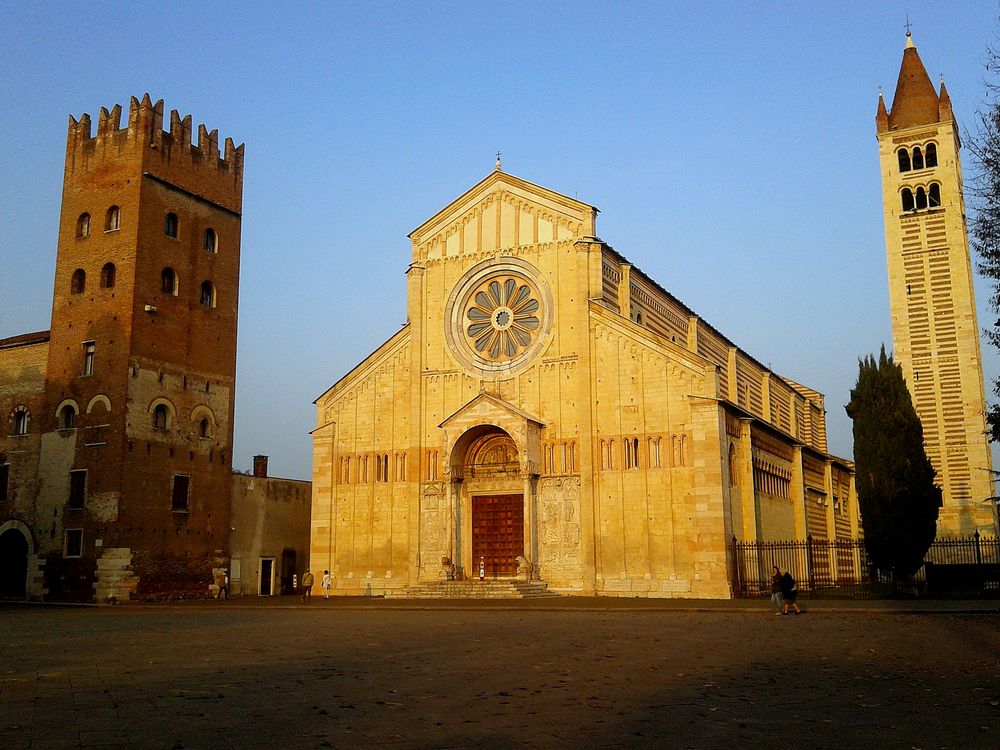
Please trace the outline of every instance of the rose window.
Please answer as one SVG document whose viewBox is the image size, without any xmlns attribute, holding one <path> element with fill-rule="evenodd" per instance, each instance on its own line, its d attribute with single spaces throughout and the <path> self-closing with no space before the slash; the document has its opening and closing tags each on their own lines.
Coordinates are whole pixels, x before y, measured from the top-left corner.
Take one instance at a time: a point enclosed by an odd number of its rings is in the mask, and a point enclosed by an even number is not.
<svg viewBox="0 0 1000 750">
<path fill-rule="evenodd" d="M 540 325 L 538 314 L 540 306 L 532 289 L 514 278 L 491 280 L 478 290 L 469 301 L 465 314 L 466 322 L 465 332 L 477 353 L 491 360 L 508 360 L 529 347 Z"/>
</svg>

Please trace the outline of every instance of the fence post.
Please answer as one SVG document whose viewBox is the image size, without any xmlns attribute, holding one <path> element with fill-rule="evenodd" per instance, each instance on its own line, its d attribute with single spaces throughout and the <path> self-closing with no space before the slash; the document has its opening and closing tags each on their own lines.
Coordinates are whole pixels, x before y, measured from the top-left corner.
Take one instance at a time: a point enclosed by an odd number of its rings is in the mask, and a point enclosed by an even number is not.
<svg viewBox="0 0 1000 750">
<path fill-rule="evenodd" d="M 734 534 L 731 541 L 732 549 L 732 572 L 733 592 L 735 598 L 742 598 L 742 589 L 739 572 L 740 568 L 738 556 L 738 545 L 736 536 Z"/>
<path fill-rule="evenodd" d="M 815 581 L 813 561 L 812 535 L 808 533 L 806 540 L 807 573 L 809 582 L 810 590 L 814 593 L 816 586 Z"/>
<path fill-rule="evenodd" d="M 980 534 L 977 528 L 974 533 L 976 560 L 976 565 L 982 565 L 981 549 L 980 540 Z"/>
</svg>

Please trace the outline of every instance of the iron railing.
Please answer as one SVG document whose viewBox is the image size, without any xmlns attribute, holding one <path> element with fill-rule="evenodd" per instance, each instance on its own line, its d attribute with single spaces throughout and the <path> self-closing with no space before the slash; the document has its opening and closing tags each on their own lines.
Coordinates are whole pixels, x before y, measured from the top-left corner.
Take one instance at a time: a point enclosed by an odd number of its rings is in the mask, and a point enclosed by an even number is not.
<svg viewBox="0 0 1000 750">
<path fill-rule="evenodd" d="M 877 570 L 870 560 L 863 540 L 821 540 L 808 536 L 806 540 L 739 542 L 734 536 L 731 542 L 731 560 L 730 583 L 734 598 L 769 597 L 771 592 L 771 571 L 773 564 L 795 577 L 800 596 L 819 598 L 841 598 L 862 599 L 919 596 L 945 597 L 1000 596 L 1000 539 L 986 538 L 975 532 L 971 538 L 937 538 L 924 557 L 925 564 L 914 576 L 902 578 Z"/>
</svg>

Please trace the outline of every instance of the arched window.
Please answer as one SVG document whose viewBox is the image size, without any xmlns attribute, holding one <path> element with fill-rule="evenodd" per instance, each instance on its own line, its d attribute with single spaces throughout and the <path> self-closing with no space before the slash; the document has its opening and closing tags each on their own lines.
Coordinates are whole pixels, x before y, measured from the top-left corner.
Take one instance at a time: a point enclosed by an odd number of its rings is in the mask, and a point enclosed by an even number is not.
<svg viewBox="0 0 1000 750">
<path fill-rule="evenodd" d="M 71 404 L 65 404 L 60 410 L 58 418 L 59 429 L 71 429 L 75 428 L 76 422 L 76 408 Z"/>
<path fill-rule="evenodd" d="M 218 238 L 214 229 L 210 228 L 205 230 L 204 235 L 203 247 L 206 252 L 214 253 L 218 253 Z"/>
<path fill-rule="evenodd" d="M 912 161 L 912 165 L 914 170 L 919 170 L 924 168 L 924 160 L 922 151 L 919 146 L 913 149 Z"/>
<path fill-rule="evenodd" d="M 106 216 L 105 231 L 117 231 L 120 227 L 120 210 L 118 206 L 111 206 L 107 211 Z"/>
<path fill-rule="evenodd" d="M 174 213 L 171 212 L 166 214 L 164 227 L 165 235 L 172 238 L 177 238 L 178 234 L 178 216 Z"/>
<path fill-rule="evenodd" d="M 168 426 L 168 421 L 169 413 L 165 404 L 158 404 L 153 411 L 153 427 L 159 429 L 166 429 Z"/>
<path fill-rule="evenodd" d="M 102 268 L 100 280 L 100 284 L 101 288 L 112 288 L 115 284 L 116 268 L 114 264 L 108 261 Z"/>
<path fill-rule="evenodd" d="M 928 199 L 929 207 L 940 207 L 941 203 L 940 188 L 939 184 L 934 183 L 929 186 Z"/>
<path fill-rule="evenodd" d="M 922 187 L 918 187 L 916 192 L 915 205 L 917 210 L 926 209 L 928 206 L 926 190 Z"/>
<path fill-rule="evenodd" d="M 200 300 L 200 304 L 207 307 L 216 307 L 216 294 L 214 286 L 210 281 L 204 281 L 201 286 Z"/>
<path fill-rule="evenodd" d="M 82 269 L 76 269 L 73 274 L 71 280 L 71 294 L 79 294 L 85 292 L 86 278 L 86 272 Z"/>
<path fill-rule="evenodd" d="M 163 292 L 176 296 L 178 292 L 178 279 L 173 269 L 169 267 L 165 267 L 161 273 L 161 288 Z"/>
<path fill-rule="evenodd" d="M 79 238 L 85 238 L 90 236 L 90 221 L 91 219 L 90 214 L 85 212 L 80 215 L 77 222 L 76 237 Z"/>
<path fill-rule="evenodd" d="M 28 431 L 29 414 L 27 408 L 22 405 L 15 410 L 13 419 L 12 430 L 12 435 L 26 435 Z"/>
<path fill-rule="evenodd" d="M 906 172 L 910 171 L 911 167 L 910 159 L 908 150 L 902 147 L 898 152 L 899 172 Z"/>
<path fill-rule="evenodd" d="M 914 199 L 912 191 L 908 188 L 904 188 L 901 192 L 902 211 L 906 212 L 914 210 Z"/>
<path fill-rule="evenodd" d="M 925 147 L 925 164 L 927 168 L 937 167 L 937 160 L 936 145 L 933 143 L 928 143 Z"/>
<path fill-rule="evenodd" d="M 203 418 L 199 424 L 199 437 L 204 439 L 210 437 L 210 423 L 207 418 Z"/>
</svg>

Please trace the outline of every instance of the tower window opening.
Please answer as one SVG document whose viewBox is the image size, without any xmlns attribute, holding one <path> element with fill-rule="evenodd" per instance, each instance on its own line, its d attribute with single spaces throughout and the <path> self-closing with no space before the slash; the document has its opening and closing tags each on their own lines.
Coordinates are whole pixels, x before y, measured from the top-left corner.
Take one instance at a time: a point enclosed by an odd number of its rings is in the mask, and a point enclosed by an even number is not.
<svg viewBox="0 0 1000 750">
<path fill-rule="evenodd" d="M 83 533 L 83 529 L 66 529 L 64 532 L 64 557 L 69 558 L 77 558 L 82 557 Z"/>
<path fill-rule="evenodd" d="M 111 206 L 107 211 L 106 215 L 105 230 L 107 232 L 120 230 L 120 210 L 118 206 Z"/>
<path fill-rule="evenodd" d="M 204 237 L 203 246 L 205 251 L 211 253 L 218 253 L 218 237 L 214 229 L 209 228 L 204 231 Z"/>
<path fill-rule="evenodd" d="M 919 210 L 926 209 L 928 206 L 927 193 L 923 187 L 918 187 L 916 193 L 916 209 Z"/>
<path fill-rule="evenodd" d="M 901 173 L 910 171 L 911 167 L 909 152 L 904 147 L 898 150 L 898 156 L 899 170 Z"/>
<path fill-rule="evenodd" d="M 115 286 L 116 268 L 114 264 L 109 262 L 102 267 L 100 281 L 101 288 L 112 288 Z"/>
<path fill-rule="evenodd" d="M 28 431 L 29 414 L 27 408 L 23 406 L 19 406 L 14 413 L 12 435 L 26 435 Z"/>
<path fill-rule="evenodd" d="M 94 361 L 96 349 L 96 345 L 94 341 L 88 341 L 83 343 L 83 359 L 82 376 L 89 376 L 93 374 L 94 366 Z"/>
<path fill-rule="evenodd" d="M 153 427 L 157 429 L 166 429 L 168 426 L 168 408 L 163 404 L 159 404 L 154 408 L 153 415 Z"/>
<path fill-rule="evenodd" d="M 68 507 L 71 509 L 82 509 L 85 505 L 87 478 L 87 469 L 70 470 L 70 490 L 68 500 Z"/>
<path fill-rule="evenodd" d="M 172 238 L 177 238 L 178 234 L 178 218 L 176 214 L 172 212 L 166 214 L 164 229 L 165 235 Z"/>
<path fill-rule="evenodd" d="M 923 152 L 919 146 L 913 148 L 912 165 L 914 170 L 924 169 L 924 163 Z"/>
<path fill-rule="evenodd" d="M 77 268 L 74 272 L 71 278 L 71 288 L 70 290 L 72 294 L 80 294 L 85 291 L 86 281 L 86 274 L 84 270 Z"/>
<path fill-rule="evenodd" d="M 205 439 L 210 438 L 210 424 L 208 418 L 203 418 L 199 424 L 199 437 Z"/>
<path fill-rule="evenodd" d="M 934 183 L 929 186 L 928 195 L 928 201 L 929 207 L 940 207 L 941 203 L 940 188 L 940 184 Z"/>
<path fill-rule="evenodd" d="M 915 207 L 913 193 L 909 188 L 904 188 L 901 192 L 901 197 L 902 211 L 906 212 L 913 211 Z"/>
<path fill-rule="evenodd" d="M 161 273 L 161 288 L 163 292 L 175 296 L 178 294 L 178 281 L 177 276 L 173 269 L 167 266 Z"/>
<path fill-rule="evenodd" d="M 77 222 L 76 238 L 86 238 L 90 236 L 90 221 L 91 219 L 90 214 L 85 212 L 80 215 Z"/>
<path fill-rule="evenodd" d="M 58 418 L 59 429 L 74 429 L 76 425 L 76 410 L 72 404 L 65 404 L 60 410 Z"/>
<path fill-rule="evenodd" d="M 200 304 L 206 307 L 214 308 L 216 305 L 216 292 L 213 284 L 209 281 L 204 281 L 201 286 L 200 300 Z"/>
<path fill-rule="evenodd" d="M 936 145 L 933 143 L 928 143 L 925 147 L 925 166 L 928 168 L 936 167 L 938 162 L 937 161 Z"/>
<path fill-rule="evenodd" d="M 172 478 L 171 510 L 176 513 L 187 513 L 189 509 L 189 494 L 190 482 L 191 476 L 176 474 Z"/>
</svg>

